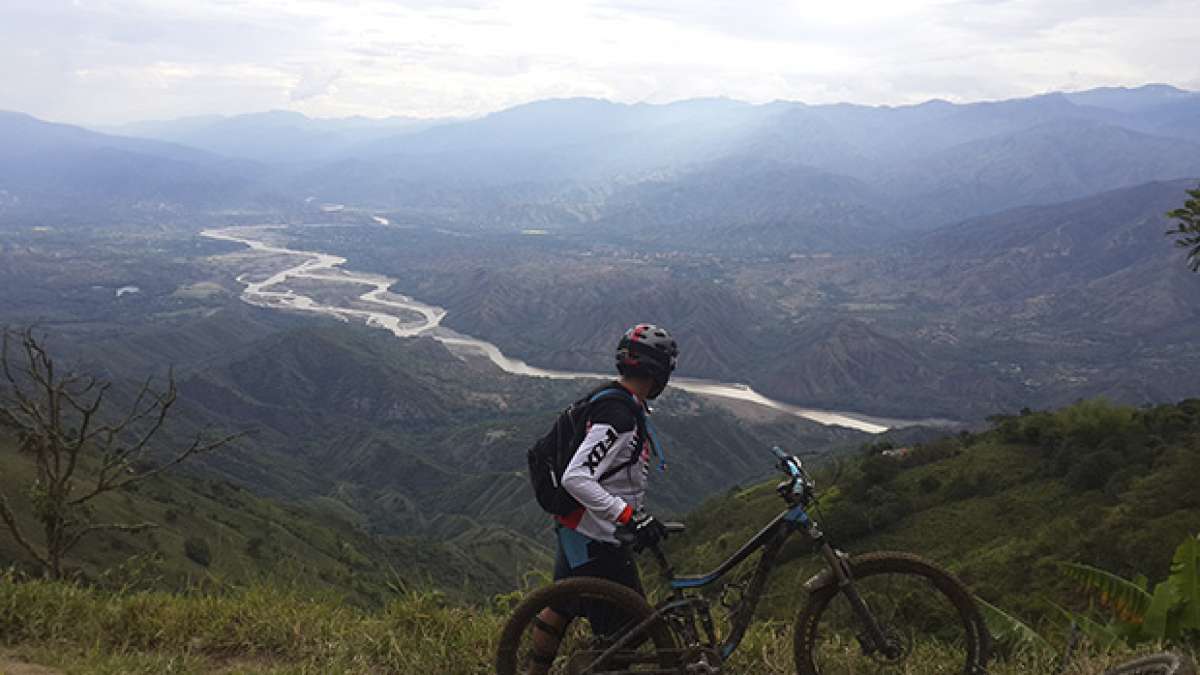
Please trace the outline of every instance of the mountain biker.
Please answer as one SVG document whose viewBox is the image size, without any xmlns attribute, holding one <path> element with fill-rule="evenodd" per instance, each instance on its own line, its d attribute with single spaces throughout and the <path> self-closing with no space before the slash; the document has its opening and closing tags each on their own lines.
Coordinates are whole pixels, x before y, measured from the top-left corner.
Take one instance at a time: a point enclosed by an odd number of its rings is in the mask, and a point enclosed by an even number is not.
<svg viewBox="0 0 1200 675">
<path fill-rule="evenodd" d="M 583 576 L 604 578 L 626 586 L 644 595 L 636 565 L 628 546 L 621 546 L 617 537 L 642 547 L 651 546 L 664 536 L 665 526 L 643 510 L 651 447 L 654 443 L 651 432 L 639 420 L 630 404 L 610 397 L 596 402 L 587 412 L 587 431 L 562 476 L 562 486 L 582 507 L 567 516 L 555 516 L 557 546 L 554 580 Z M 646 402 L 660 396 L 677 364 L 678 345 L 666 330 L 651 324 L 638 324 L 625 331 L 616 349 L 616 365 L 620 378 L 604 386 L 624 388 L 643 411 L 648 410 Z M 532 675 L 547 673 L 554 659 L 563 629 L 574 616 L 587 616 L 594 632 L 604 634 L 606 619 L 581 602 L 571 607 L 546 608 L 534 619 Z"/>
</svg>

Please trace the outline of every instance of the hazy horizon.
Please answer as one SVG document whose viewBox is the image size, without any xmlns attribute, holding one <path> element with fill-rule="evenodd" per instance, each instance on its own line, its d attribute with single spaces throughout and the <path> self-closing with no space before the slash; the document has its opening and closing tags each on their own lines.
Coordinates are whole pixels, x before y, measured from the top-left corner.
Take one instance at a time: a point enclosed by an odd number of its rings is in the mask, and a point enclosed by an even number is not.
<svg viewBox="0 0 1200 675">
<path fill-rule="evenodd" d="M 452 2 L 363 0 L 352 7 L 327 0 L 190 3 L 180 0 L 93 2 L 82 0 L 17 0 L 8 4 L 0 31 L 0 107 L 55 121 L 100 126 L 203 115 L 289 110 L 320 118 L 399 116 L 432 119 L 478 116 L 536 100 L 592 96 L 623 103 L 660 103 L 719 96 L 758 104 L 775 100 L 898 106 L 938 99 L 960 102 L 1020 98 L 1047 92 L 1164 82 L 1188 90 L 1200 90 L 1200 67 L 1194 57 L 1200 23 L 1192 0 L 1155 0 L 1143 3 L 1024 0 L 851 0 L 832 5 L 794 2 L 576 0 L 550 4 L 523 0 L 456 0 Z"/>
<path fill-rule="evenodd" d="M 576 100 L 597 100 L 619 105 L 634 106 L 639 105 L 666 106 L 706 100 L 720 100 L 757 106 L 781 103 L 813 106 L 844 105 L 884 108 L 899 108 L 917 106 L 940 100 L 959 105 L 965 105 L 1031 98 L 1059 93 L 1072 94 L 1098 89 L 1135 90 L 1147 87 L 1170 87 L 1188 94 L 1196 94 L 1200 91 L 1167 82 L 1144 82 L 1146 83 L 1109 85 L 1080 89 L 1051 90 L 1006 98 L 990 98 L 969 100 L 940 97 L 905 103 L 868 103 L 847 100 L 816 102 L 782 98 L 766 101 L 756 102 L 724 96 L 697 96 L 664 101 L 622 101 L 596 96 L 550 97 L 521 102 L 468 116 L 420 117 L 397 114 L 376 116 L 356 114 L 341 116 L 325 116 L 287 108 L 273 108 L 224 113 L 192 113 L 175 117 L 137 118 L 115 123 L 92 122 L 87 120 L 44 118 L 24 110 L 0 108 L 4 111 L 28 114 L 48 122 L 74 125 L 88 128 L 105 129 L 145 123 L 174 122 L 188 119 L 221 118 L 226 119 L 245 116 L 296 113 L 313 120 L 336 120 L 359 119 L 374 121 L 397 119 L 432 122 L 437 121 L 466 121 L 523 106 L 551 101 Z"/>
</svg>

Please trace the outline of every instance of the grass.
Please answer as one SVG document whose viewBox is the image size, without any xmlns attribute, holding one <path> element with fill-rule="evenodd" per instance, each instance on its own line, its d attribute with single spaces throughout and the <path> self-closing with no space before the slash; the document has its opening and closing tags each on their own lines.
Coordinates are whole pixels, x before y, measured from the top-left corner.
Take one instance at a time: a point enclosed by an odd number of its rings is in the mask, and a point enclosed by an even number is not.
<svg viewBox="0 0 1200 675">
<path fill-rule="evenodd" d="M 486 672 L 486 655 L 494 652 L 494 638 L 501 624 L 500 614 L 449 605 L 438 593 L 413 592 L 401 596 L 377 610 L 357 609 L 330 595 L 307 595 L 299 590 L 260 584 L 222 593 L 200 592 L 179 594 L 157 591 L 102 591 L 71 583 L 36 580 L 17 581 L 10 573 L 0 586 L 0 641 L 28 650 L 42 662 L 81 672 L 137 672 L 220 672 L 232 663 L 236 672 L 438 672 L 457 673 Z"/>
<path fill-rule="evenodd" d="M 496 598 L 488 608 L 467 608 L 449 602 L 440 594 L 425 592 L 402 593 L 378 610 L 354 608 L 335 596 L 261 584 L 223 592 L 110 591 L 70 583 L 20 579 L 12 573 L 0 576 L 0 642 L 12 658 L 56 667 L 67 673 L 271 673 L 409 673 L 488 674 L 499 633 L 509 609 L 521 594 Z M 729 673 L 778 675 L 793 673 L 790 623 L 766 622 L 755 625 L 729 667 Z M 1054 655 L 1025 654 L 995 665 L 993 675 L 1052 672 Z M 923 644 L 908 671 L 911 675 L 948 672 L 951 654 Z M 833 644 L 830 652 L 848 673 L 864 672 L 854 644 Z M 1095 674 L 1116 661 L 1118 655 L 1085 657 L 1067 673 L 1071 675 Z"/>
</svg>

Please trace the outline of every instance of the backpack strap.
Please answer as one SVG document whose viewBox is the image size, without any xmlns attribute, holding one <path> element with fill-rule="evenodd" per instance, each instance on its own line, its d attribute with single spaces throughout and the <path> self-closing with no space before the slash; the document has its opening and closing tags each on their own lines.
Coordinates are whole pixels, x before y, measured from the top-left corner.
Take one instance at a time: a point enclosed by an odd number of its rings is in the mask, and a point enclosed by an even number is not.
<svg viewBox="0 0 1200 675">
<path fill-rule="evenodd" d="M 667 465 L 661 443 L 658 439 L 654 426 L 650 421 L 649 418 L 645 418 L 646 429 L 648 438 L 655 452 L 659 459 L 659 468 L 660 472 L 665 472 Z"/>
<path fill-rule="evenodd" d="M 645 410 L 632 394 L 623 388 L 615 387 L 608 387 L 592 395 L 588 400 L 589 405 L 601 400 L 609 398 L 614 398 L 622 400 L 629 404 L 634 411 L 638 425 L 645 431 L 646 436 L 659 460 L 659 472 L 665 472 L 667 466 L 664 453 L 658 439 L 653 426 L 646 414 Z M 628 467 L 640 460 L 638 456 L 629 461 L 602 474 L 600 480 L 605 480 L 618 471 Z"/>
</svg>

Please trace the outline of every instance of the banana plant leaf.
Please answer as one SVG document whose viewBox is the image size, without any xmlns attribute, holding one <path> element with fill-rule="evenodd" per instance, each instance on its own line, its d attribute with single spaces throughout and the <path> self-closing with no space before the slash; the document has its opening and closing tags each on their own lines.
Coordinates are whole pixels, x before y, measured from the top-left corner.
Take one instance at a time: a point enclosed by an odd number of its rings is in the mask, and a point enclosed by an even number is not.
<svg viewBox="0 0 1200 675">
<path fill-rule="evenodd" d="M 1145 620 L 1147 611 L 1150 609 L 1153 597 L 1145 587 L 1103 570 L 1085 564 L 1064 562 L 1059 564 L 1065 576 L 1077 582 L 1087 596 L 1113 612 L 1116 617 L 1127 623 L 1140 624 Z"/>
<path fill-rule="evenodd" d="M 1171 574 L 1167 583 L 1172 586 L 1178 606 L 1178 624 L 1180 631 L 1200 631 L 1200 539 L 1190 536 L 1176 550 L 1171 567 Z"/>
<path fill-rule="evenodd" d="M 976 596 L 976 601 L 989 631 L 998 642 L 1010 643 L 1019 648 L 1029 648 L 1050 651 L 1054 651 L 1053 646 L 1036 631 L 1027 624 L 996 606 Z"/>
<path fill-rule="evenodd" d="M 1109 650 L 1122 638 L 1114 627 L 1098 623 L 1086 616 L 1066 609 L 1053 603 L 1050 603 L 1066 620 L 1077 627 L 1093 646 L 1103 651 Z"/>
</svg>

